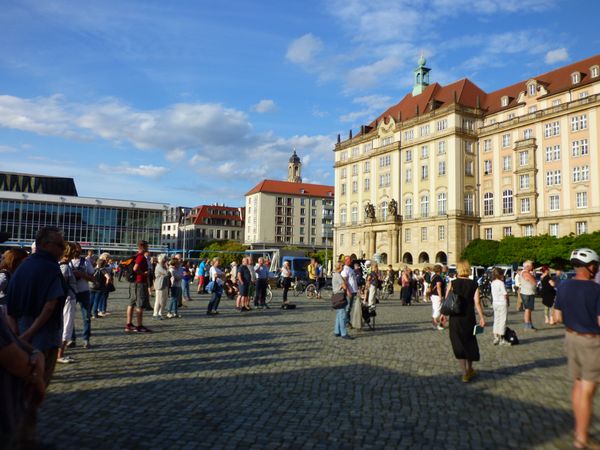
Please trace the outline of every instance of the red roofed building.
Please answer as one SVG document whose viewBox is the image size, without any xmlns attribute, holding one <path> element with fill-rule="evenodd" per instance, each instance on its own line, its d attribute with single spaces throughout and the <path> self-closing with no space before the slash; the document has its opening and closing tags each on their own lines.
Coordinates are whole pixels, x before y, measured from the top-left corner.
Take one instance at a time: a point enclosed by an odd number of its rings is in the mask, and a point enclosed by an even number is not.
<svg viewBox="0 0 600 450">
<path fill-rule="evenodd" d="M 245 243 L 254 247 L 273 246 L 279 247 L 286 246 L 294 246 L 312 248 L 323 248 L 332 246 L 333 233 L 334 187 L 324 185 L 301 183 L 301 162 L 295 151 L 289 160 L 288 171 L 288 181 L 268 180 L 263 180 L 246 193 L 246 204 L 247 218 L 245 232 Z"/>
<path fill-rule="evenodd" d="M 214 204 L 212 205 L 201 205 L 191 209 L 185 220 L 185 224 L 180 227 L 180 235 L 184 237 L 185 243 L 183 248 L 187 250 L 202 247 L 203 243 L 216 240 L 230 240 L 243 242 L 243 237 L 245 214 L 245 208 L 227 206 L 220 204 Z"/>
<path fill-rule="evenodd" d="M 600 54 L 491 92 L 486 92 L 466 78 L 444 86 L 430 82 L 425 60 L 422 56 L 415 71 L 413 91 L 358 132 L 335 146 L 335 253 L 379 258 L 386 263 L 427 265 L 437 262 L 456 262 L 465 246 L 475 238 L 498 240 L 506 236 L 528 236 L 540 234 L 559 236 L 600 230 L 600 156 L 598 150 L 600 139 Z"/>
</svg>

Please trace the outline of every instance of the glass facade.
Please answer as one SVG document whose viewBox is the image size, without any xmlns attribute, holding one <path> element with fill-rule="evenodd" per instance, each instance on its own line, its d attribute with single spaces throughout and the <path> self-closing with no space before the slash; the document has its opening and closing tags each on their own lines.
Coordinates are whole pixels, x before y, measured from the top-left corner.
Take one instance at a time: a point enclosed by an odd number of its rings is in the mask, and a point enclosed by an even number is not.
<svg viewBox="0 0 600 450">
<path fill-rule="evenodd" d="M 161 245 L 161 236 L 162 210 L 115 207 L 99 205 L 82 205 L 24 200 L 5 199 L 0 199 L 0 231 L 10 234 L 9 241 L 19 244 L 28 245 L 34 240 L 38 229 L 44 226 L 56 226 L 63 231 L 65 240 L 81 242 L 84 247 L 101 248 L 119 248 L 128 249 L 134 247 L 139 240 L 144 239 L 152 246 L 156 247 Z"/>
</svg>

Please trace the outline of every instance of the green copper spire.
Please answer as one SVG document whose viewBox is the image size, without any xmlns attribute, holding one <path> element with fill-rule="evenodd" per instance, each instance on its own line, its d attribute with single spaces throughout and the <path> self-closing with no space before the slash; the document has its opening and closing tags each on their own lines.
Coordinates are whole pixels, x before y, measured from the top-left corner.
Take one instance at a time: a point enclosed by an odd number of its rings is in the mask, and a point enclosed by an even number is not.
<svg viewBox="0 0 600 450">
<path fill-rule="evenodd" d="M 413 88 L 412 95 L 415 96 L 422 93 L 429 84 L 429 73 L 431 69 L 425 67 L 426 60 L 422 52 L 418 61 L 418 66 L 414 72 L 414 83 Z"/>
</svg>

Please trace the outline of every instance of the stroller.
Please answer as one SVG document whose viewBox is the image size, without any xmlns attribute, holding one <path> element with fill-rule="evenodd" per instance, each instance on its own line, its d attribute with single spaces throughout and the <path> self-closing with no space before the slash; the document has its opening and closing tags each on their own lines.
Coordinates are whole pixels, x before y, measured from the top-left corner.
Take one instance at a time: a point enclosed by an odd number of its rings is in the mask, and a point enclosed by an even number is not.
<svg viewBox="0 0 600 450">
<path fill-rule="evenodd" d="M 362 317 L 364 322 L 366 323 L 370 330 L 374 331 L 375 329 L 375 319 L 377 315 L 375 305 L 370 306 L 363 304 L 362 307 Z"/>
</svg>

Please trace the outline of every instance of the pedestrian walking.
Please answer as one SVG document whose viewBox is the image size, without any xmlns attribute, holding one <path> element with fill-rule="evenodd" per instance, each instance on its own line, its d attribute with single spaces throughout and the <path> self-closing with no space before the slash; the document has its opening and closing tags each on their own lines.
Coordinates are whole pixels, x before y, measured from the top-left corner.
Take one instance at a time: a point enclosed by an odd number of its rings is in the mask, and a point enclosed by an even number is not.
<svg viewBox="0 0 600 450">
<path fill-rule="evenodd" d="M 283 264 L 281 271 L 281 282 L 283 289 L 283 296 L 282 309 L 284 309 L 288 302 L 288 294 L 292 279 L 292 274 L 290 266 L 290 262 L 286 260 Z"/>
<path fill-rule="evenodd" d="M 80 244 L 76 242 L 76 250 L 71 261 L 71 267 L 77 281 L 77 292 L 76 301 L 80 306 L 83 328 L 82 332 L 83 342 L 83 347 L 89 350 L 92 331 L 91 322 L 91 309 L 92 305 L 91 298 L 91 294 L 89 286 L 89 282 L 93 280 L 94 267 L 88 258 L 82 257 L 82 249 Z M 72 337 L 67 346 L 72 347 L 76 345 L 76 331 L 74 326 Z"/>
<path fill-rule="evenodd" d="M 504 274 L 502 270 L 498 268 L 494 268 L 492 271 L 491 294 L 492 298 L 492 305 L 494 313 L 493 332 L 493 344 L 505 346 L 511 344 L 503 338 L 505 336 L 509 302 L 504 280 Z"/>
<path fill-rule="evenodd" d="M 441 313 L 442 302 L 446 294 L 446 281 L 442 276 L 442 265 L 436 264 L 433 269 L 433 275 L 430 280 L 431 282 L 431 290 L 430 297 L 432 309 L 432 322 L 433 328 L 440 331 L 444 330 L 444 318 Z"/>
<path fill-rule="evenodd" d="M 592 281 L 599 272 L 600 257 L 595 251 L 587 248 L 582 248 L 571 252 L 570 260 L 576 272 L 574 279 L 562 281 L 559 286 L 554 307 L 554 318 L 557 323 L 564 323 L 566 329 L 565 338 L 565 349 L 568 361 L 569 374 L 573 382 L 571 398 L 575 422 L 574 438 L 573 447 L 580 449 L 600 449 L 600 443 L 591 441 L 589 437 L 589 431 L 593 408 L 593 400 L 600 378 L 600 285 Z"/>
<path fill-rule="evenodd" d="M 174 318 L 179 318 L 181 317 L 178 312 L 179 300 L 182 293 L 182 282 L 184 275 L 183 269 L 181 266 L 181 261 L 176 258 L 172 258 L 169 265 L 170 286 L 169 295 L 169 301 L 167 311 L 167 319 Z"/>
<path fill-rule="evenodd" d="M 535 301 L 536 287 L 537 283 L 533 271 L 533 264 L 530 260 L 523 263 L 523 269 L 521 273 L 520 289 L 521 293 L 522 302 L 524 310 L 524 330 L 537 331 L 532 322 L 532 313 L 535 308 Z"/>
<path fill-rule="evenodd" d="M 469 382 L 477 373 L 473 367 L 473 363 L 480 360 L 480 353 L 476 337 L 474 332 L 474 328 L 477 323 L 475 313 L 476 309 L 479 316 L 479 325 L 482 327 L 486 326 L 480 300 L 477 281 L 469 279 L 471 272 L 471 268 L 468 262 L 460 260 L 457 264 L 457 278 L 452 281 L 448 289 L 448 292 L 452 291 L 459 299 L 462 305 L 462 310 L 460 314 L 450 316 L 449 321 L 450 340 L 454 354 L 459 363 L 463 373 L 462 378 L 462 382 Z"/>
<path fill-rule="evenodd" d="M 210 301 L 208 305 L 207 315 L 215 315 L 219 314 L 218 309 L 220 301 L 223 292 L 223 288 L 224 280 L 223 282 L 224 272 L 219 268 L 220 262 L 220 258 L 215 257 L 212 262 L 212 266 L 209 272 L 210 282 L 213 283 L 212 292 L 212 296 Z"/>
<path fill-rule="evenodd" d="M 344 259 L 344 265 L 342 270 L 341 275 L 347 288 L 347 297 L 348 305 L 346 306 L 346 310 L 345 323 L 347 327 L 350 325 L 351 319 L 351 312 L 355 301 L 361 301 L 356 299 L 358 291 L 358 285 L 356 277 L 356 273 L 352 266 L 352 260 L 348 255 Z"/>
</svg>

